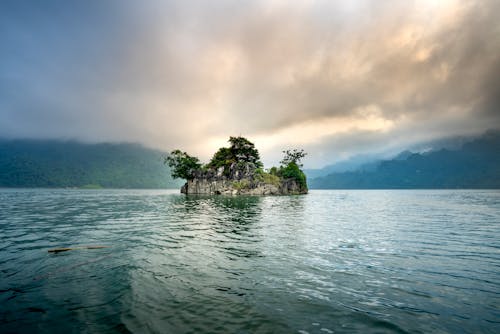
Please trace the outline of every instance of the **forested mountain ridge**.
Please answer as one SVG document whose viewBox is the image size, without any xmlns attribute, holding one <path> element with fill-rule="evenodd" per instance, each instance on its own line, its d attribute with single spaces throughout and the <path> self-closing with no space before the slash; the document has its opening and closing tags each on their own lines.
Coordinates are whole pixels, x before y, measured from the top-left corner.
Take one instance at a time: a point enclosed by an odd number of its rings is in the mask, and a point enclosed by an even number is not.
<svg viewBox="0 0 500 334">
<path fill-rule="evenodd" d="M 171 179 L 169 168 L 163 164 L 163 152 L 146 148 L 137 144 L 86 144 L 73 141 L 41 140 L 0 140 L 0 187 L 93 187 L 116 188 L 177 188 L 181 182 Z"/>
<path fill-rule="evenodd" d="M 116 188 L 179 188 L 184 181 L 171 179 L 169 167 L 163 164 L 163 152 L 146 148 L 137 144 L 85 144 L 73 141 L 41 140 L 0 140 L 0 187 L 93 187 Z M 408 152 L 393 159 L 379 161 L 370 168 L 361 168 L 357 171 L 337 172 L 323 177 L 307 179 L 311 189 L 374 189 L 449 188 L 500 188 L 500 131 L 492 131 L 465 144 L 460 149 L 454 150 L 444 149 L 423 153 L 412 153 Z"/>
<path fill-rule="evenodd" d="M 324 177 L 316 178 L 309 181 L 310 188 L 323 189 L 380 189 L 443 188 L 500 188 L 500 131 L 490 131 L 484 135 L 464 145 L 459 150 L 451 150 L 443 149 L 426 153 L 420 153 L 406 154 L 403 158 L 381 161 L 374 170 L 362 170 L 330 174 Z"/>
</svg>

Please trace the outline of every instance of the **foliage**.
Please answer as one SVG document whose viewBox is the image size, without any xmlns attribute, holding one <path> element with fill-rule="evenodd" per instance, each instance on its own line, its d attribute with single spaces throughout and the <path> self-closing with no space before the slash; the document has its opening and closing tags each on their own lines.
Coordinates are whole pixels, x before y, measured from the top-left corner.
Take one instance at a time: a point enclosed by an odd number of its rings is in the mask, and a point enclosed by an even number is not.
<svg viewBox="0 0 500 334">
<path fill-rule="evenodd" d="M 281 165 L 279 169 L 273 166 L 269 171 L 269 175 L 274 176 L 280 177 L 286 179 L 294 179 L 301 188 L 307 189 L 307 184 L 305 175 L 300 168 L 302 167 L 301 160 L 308 154 L 302 150 L 295 149 L 291 150 L 287 150 L 283 151 L 284 155 L 283 159 L 280 161 Z"/>
<path fill-rule="evenodd" d="M 263 166 L 260 160 L 260 156 L 258 151 L 252 143 L 243 137 L 230 137 L 229 142 L 231 144 L 229 148 L 224 147 L 219 149 L 214 155 L 211 160 L 207 165 L 207 167 L 216 169 L 223 166 L 227 169 L 234 163 L 240 164 L 240 168 L 243 164 L 252 163 L 257 169 Z"/>
<path fill-rule="evenodd" d="M 254 144 L 249 141 L 243 137 L 230 137 L 229 141 L 231 144 L 230 149 L 232 153 L 235 157 L 237 162 L 249 162 L 254 164 L 258 168 L 263 166 L 260 160 L 260 155 L 258 151 L 255 147 Z"/>
<path fill-rule="evenodd" d="M 270 175 L 279 176 L 279 171 L 277 167 L 274 166 L 269 169 L 269 173 Z"/>
<path fill-rule="evenodd" d="M 173 177 L 181 177 L 187 179 L 193 179 L 195 171 L 199 170 L 216 169 L 223 168 L 223 174 L 227 176 L 236 171 L 244 171 L 251 176 L 253 174 L 254 181 L 279 186 L 283 179 L 294 179 L 302 189 L 307 189 L 306 176 L 299 168 L 303 165 L 299 163 L 306 155 L 305 151 L 296 149 L 283 151 L 286 154 L 281 162 L 283 164 L 280 168 L 272 167 L 268 173 L 264 172 L 259 153 L 254 144 L 245 138 L 241 137 L 229 137 L 230 146 L 220 148 L 213 156 L 209 163 L 202 167 L 198 159 L 190 156 L 185 152 L 179 150 L 173 151 L 166 160 L 171 168 Z M 233 188 L 240 190 L 250 186 L 249 180 L 233 181 Z"/>
<path fill-rule="evenodd" d="M 171 174 L 173 178 L 180 178 L 190 180 L 192 180 L 196 171 L 200 170 L 202 166 L 198 158 L 190 156 L 185 152 L 178 150 L 174 150 L 165 158 L 165 162 L 171 169 Z"/>
<path fill-rule="evenodd" d="M 307 188 L 306 176 L 305 175 L 300 169 L 298 165 L 294 162 L 290 162 L 287 166 L 281 168 L 280 170 L 280 174 L 283 178 L 287 179 L 288 178 L 293 178 L 298 183 L 301 188 Z"/>
<path fill-rule="evenodd" d="M 90 185 L 100 186 L 104 188 L 178 188 L 182 183 L 171 178 L 169 169 L 164 166 L 162 156 L 163 152 L 153 150 L 134 144 L 85 144 L 72 141 L 42 140 L 0 140 L 0 187 L 90 187 Z"/>
<path fill-rule="evenodd" d="M 266 184 L 271 184 L 277 186 L 281 185 L 280 184 L 280 178 L 279 176 L 264 172 L 262 169 L 258 169 L 255 174 L 255 180 Z"/>
<path fill-rule="evenodd" d="M 233 188 L 235 188 L 237 190 L 248 189 L 250 186 L 250 182 L 248 180 L 244 179 L 240 181 L 233 181 L 232 184 Z"/>
<path fill-rule="evenodd" d="M 303 149 L 299 150 L 298 149 L 294 149 L 292 150 L 288 150 L 282 151 L 284 154 L 284 158 L 279 162 L 284 166 L 286 166 L 292 163 L 296 164 L 300 169 L 304 166 L 301 164 L 301 160 L 308 154 L 306 153 L 305 153 Z"/>
<path fill-rule="evenodd" d="M 207 166 L 216 169 L 220 167 L 232 164 L 235 160 L 230 148 L 222 147 L 216 152 Z"/>
</svg>

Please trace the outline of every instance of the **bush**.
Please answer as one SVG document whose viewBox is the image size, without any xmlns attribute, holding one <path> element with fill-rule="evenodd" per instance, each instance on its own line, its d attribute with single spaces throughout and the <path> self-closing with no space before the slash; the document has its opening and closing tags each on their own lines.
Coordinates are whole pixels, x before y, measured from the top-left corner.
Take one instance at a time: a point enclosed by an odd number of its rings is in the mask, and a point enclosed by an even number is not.
<svg viewBox="0 0 500 334">
<path fill-rule="evenodd" d="M 262 169 L 257 169 L 254 177 L 257 182 L 261 182 L 267 184 L 271 184 L 277 186 L 279 186 L 281 182 L 280 183 L 280 178 L 279 176 L 264 172 Z"/>
<path fill-rule="evenodd" d="M 244 179 L 245 180 L 237 181 L 232 182 L 232 186 L 237 190 L 248 189 L 250 187 L 250 183 L 249 181 Z"/>
<path fill-rule="evenodd" d="M 269 169 L 269 173 L 270 175 L 279 176 L 279 172 L 278 168 L 273 166 L 273 167 Z"/>
<path fill-rule="evenodd" d="M 272 184 L 276 186 L 279 186 L 281 182 L 280 183 L 280 179 L 278 176 L 266 173 L 262 176 L 264 176 L 264 183 Z"/>
<path fill-rule="evenodd" d="M 279 173 L 283 178 L 287 179 L 288 178 L 294 178 L 301 188 L 307 188 L 306 176 L 305 175 L 300 169 L 296 163 L 292 162 L 291 162 L 286 166 L 281 168 Z"/>
</svg>

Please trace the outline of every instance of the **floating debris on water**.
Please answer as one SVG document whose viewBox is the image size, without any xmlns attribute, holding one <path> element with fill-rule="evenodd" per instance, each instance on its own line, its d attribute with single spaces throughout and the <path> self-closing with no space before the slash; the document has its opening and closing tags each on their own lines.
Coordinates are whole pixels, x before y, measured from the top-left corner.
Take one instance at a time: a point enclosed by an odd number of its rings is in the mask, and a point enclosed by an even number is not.
<svg viewBox="0 0 500 334">
<path fill-rule="evenodd" d="M 78 247 L 62 248 L 49 249 L 48 252 L 51 253 L 56 253 L 69 251 L 73 250 L 84 249 L 96 249 L 109 248 L 109 246 L 82 246 Z"/>
</svg>

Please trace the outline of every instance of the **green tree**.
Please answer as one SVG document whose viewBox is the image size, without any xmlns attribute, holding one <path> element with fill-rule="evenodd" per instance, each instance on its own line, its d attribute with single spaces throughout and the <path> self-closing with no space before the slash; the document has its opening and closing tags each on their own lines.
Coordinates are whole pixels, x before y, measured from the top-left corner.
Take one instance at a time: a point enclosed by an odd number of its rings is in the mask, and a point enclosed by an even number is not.
<svg viewBox="0 0 500 334">
<path fill-rule="evenodd" d="M 279 162 L 283 165 L 279 168 L 278 174 L 285 179 L 293 178 L 299 185 L 302 189 L 307 189 L 307 185 L 306 176 L 300 168 L 302 167 L 301 160 L 308 154 L 302 150 L 295 149 L 291 150 L 287 150 L 283 151 L 284 155 L 283 159 Z M 275 170 L 271 172 L 276 172 Z"/>
<path fill-rule="evenodd" d="M 212 168 L 218 168 L 222 166 L 229 167 L 233 163 L 253 163 L 256 168 L 264 167 L 260 160 L 260 156 L 258 151 L 255 147 L 253 143 L 243 137 L 230 137 L 229 142 L 231 144 L 229 148 L 223 147 L 218 150 L 214 155 L 209 163 L 208 163 L 207 167 Z"/>
<path fill-rule="evenodd" d="M 202 165 L 198 158 L 190 156 L 185 152 L 178 150 L 174 150 L 164 159 L 164 163 L 168 164 L 171 169 L 171 174 L 173 178 L 180 178 L 190 180 L 192 180 L 196 171 L 200 170 Z"/>
<path fill-rule="evenodd" d="M 295 162 L 291 162 L 286 166 L 281 168 L 280 171 L 281 176 L 286 179 L 291 178 L 295 179 L 297 183 L 298 183 L 300 187 L 306 189 L 307 187 L 307 183 L 305 174 L 302 171 Z"/>
<path fill-rule="evenodd" d="M 231 148 L 222 147 L 215 153 L 211 160 L 208 164 L 207 167 L 212 168 L 218 168 L 222 166 L 230 165 L 231 163 L 235 162 L 235 158 L 232 153 L 230 149 Z"/>
<path fill-rule="evenodd" d="M 232 153 L 235 157 L 237 162 L 249 162 L 254 163 L 257 168 L 264 167 L 260 160 L 260 155 L 254 144 L 245 138 L 243 137 L 233 137 L 231 136 L 229 140 L 230 144 L 231 144 L 230 149 Z"/>
<path fill-rule="evenodd" d="M 305 153 L 303 149 L 299 150 L 298 149 L 294 149 L 292 150 L 288 150 L 282 151 L 284 154 L 284 158 L 279 162 L 284 166 L 286 166 L 292 163 L 296 164 L 299 168 L 303 168 L 303 163 L 302 165 L 301 160 L 308 154 L 306 153 Z"/>
</svg>

